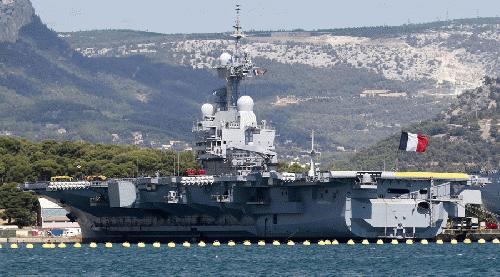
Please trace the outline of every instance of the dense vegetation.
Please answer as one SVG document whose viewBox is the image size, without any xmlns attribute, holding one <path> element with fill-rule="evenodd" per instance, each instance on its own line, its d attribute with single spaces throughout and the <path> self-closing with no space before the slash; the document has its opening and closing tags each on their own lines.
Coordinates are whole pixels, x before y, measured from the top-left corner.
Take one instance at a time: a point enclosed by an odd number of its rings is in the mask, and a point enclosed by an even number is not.
<svg viewBox="0 0 500 277">
<path fill-rule="evenodd" d="M 146 149 L 135 146 L 125 146 L 96 144 L 80 141 L 75 142 L 65 141 L 61 143 L 54 140 L 46 140 L 40 143 L 32 142 L 25 139 L 17 139 L 0 137 L 0 175 L 2 182 L 12 182 L 49 181 L 51 176 L 67 175 L 77 178 L 83 175 L 104 175 L 108 177 L 130 177 L 144 175 L 155 175 L 157 171 L 163 176 L 177 172 L 183 172 L 188 168 L 196 168 L 197 164 L 194 160 L 194 153 L 189 151 L 178 154 L 172 151 L 163 151 L 155 149 Z M 176 168 L 179 161 L 179 170 Z"/>
<path fill-rule="evenodd" d="M 441 172 L 450 172 L 454 171 L 463 172 L 474 170 L 495 171 L 499 169 L 500 163 L 500 144 L 498 144 L 500 123 L 500 78 L 485 77 L 482 86 L 472 91 L 460 95 L 457 102 L 448 109 L 431 119 L 402 128 L 406 131 L 426 135 L 429 143 L 425 153 L 398 151 L 400 133 L 394 134 L 351 157 L 348 161 L 339 162 L 333 165 L 335 169 L 359 169 L 368 170 L 397 169 L 403 171 L 410 171 L 425 170 Z"/>
<path fill-rule="evenodd" d="M 80 141 L 75 142 L 65 141 L 61 143 L 54 140 L 46 140 L 40 143 L 32 142 L 25 139 L 19 139 L 0 137 L 0 173 L 2 184 L 0 188 L 0 209 L 4 210 L 0 216 L 20 226 L 28 226 L 34 224 L 36 220 L 34 212 L 37 204 L 37 198 L 30 193 L 20 191 L 17 187 L 19 182 L 42 181 L 48 181 L 51 177 L 68 175 L 76 179 L 86 175 L 103 175 L 109 177 L 129 177 L 159 174 L 163 176 L 180 172 L 184 172 L 187 168 L 197 168 L 198 164 L 194 160 L 194 152 L 177 153 L 172 151 L 164 151 L 140 148 L 136 146 L 125 146 L 96 144 Z"/>
<path fill-rule="evenodd" d="M 36 215 L 35 211 L 38 204 L 37 197 L 27 192 L 19 191 L 17 183 L 4 183 L 0 188 L 0 209 L 4 211 L 0 213 L 1 218 L 8 221 L 9 224 L 14 223 L 20 227 L 27 226 L 33 226 L 36 222 Z"/>
<path fill-rule="evenodd" d="M 278 163 L 277 171 L 280 172 L 305 172 L 309 171 L 310 167 L 309 165 L 305 167 L 303 167 L 297 163 L 292 163 L 292 164 L 285 162 L 282 161 Z"/>
</svg>

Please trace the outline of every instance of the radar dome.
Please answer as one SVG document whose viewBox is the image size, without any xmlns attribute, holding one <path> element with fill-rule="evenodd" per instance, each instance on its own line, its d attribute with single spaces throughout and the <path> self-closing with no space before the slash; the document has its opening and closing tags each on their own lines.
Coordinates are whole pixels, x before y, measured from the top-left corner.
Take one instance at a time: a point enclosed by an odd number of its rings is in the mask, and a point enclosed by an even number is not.
<svg viewBox="0 0 500 277">
<path fill-rule="evenodd" d="M 207 104 L 203 104 L 201 108 L 201 111 L 204 117 L 209 117 L 213 116 L 214 110 L 214 108 L 212 104 L 206 103 Z"/>
<path fill-rule="evenodd" d="M 220 59 L 221 66 L 222 65 L 228 65 L 230 62 L 232 58 L 230 54 L 228 53 L 222 53 L 219 59 Z"/>
<path fill-rule="evenodd" d="M 238 111 L 253 111 L 253 107 L 254 103 L 253 99 L 249 96 L 245 95 L 245 96 L 240 97 L 237 102 Z"/>
</svg>

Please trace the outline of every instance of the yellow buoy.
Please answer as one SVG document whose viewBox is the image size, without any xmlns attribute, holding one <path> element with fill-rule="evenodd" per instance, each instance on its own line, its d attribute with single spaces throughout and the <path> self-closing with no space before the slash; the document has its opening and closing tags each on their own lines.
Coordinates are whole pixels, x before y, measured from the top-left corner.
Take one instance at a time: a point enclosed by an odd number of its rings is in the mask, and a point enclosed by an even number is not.
<svg viewBox="0 0 500 277">
<path fill-rule="evenodd" d="M 98 245 L 94 242 L 91 242 L 89 246 L 91 248 L 96 248 L 97 246 Z"/>
<path fill-rule="evenodd" d="M 206 246 L 205 242 L 201 241 L 198 243 L 199 248 L 200 247 L 205 247 Z"/>
<path fill-rule="evenodd" d="M 184 247 L 190 247 L 190 243 L 186 241 L 181 245 Z"/>
<path fill-rule="evenodd" d="M 497 238 L 496 238 L 492 240 L 492 243 L 496 244 L 500 243 L 500 240 Z"/>
<path fill-rule="evenodd" d="M 366 239 L 365 238 L 362 242 L 362 245 L 369 245 L 369 241 Z"/>
<path fill-rule="evenodd" d="M 42 246 L 42 248 L 47 249 L 51 248 L 50 244 L 48 243 L 43 243 Z"/>
<path fill-rule="evenodd" d="M 414 243 L 412 239 L 407 239 L 406 242 L 406 244 L 410 245 Z"/>
<path fill-rule="evenodd" d="M 169 242 L 167 245 L 168 247 L 173 248 L 175 247 L 175 243 L 173 242 Z M 215 245 L 215 242 L 214 243 Z"/>
<path fill-rule="evenodd" d="M 143 242 L 139 242 L 137 246 L 140 248 L 144 248 L 145 247 L 145 243 Z"/>
<path fill-rule="evenodd" d="M 392 239 L 391 244 L 396 245 L 398 244 L 398 240 L 396 239 Z"/>
<path fill-rule="evenodd" d="M 311 244 L 309 240 L 305 240 L 303 243 L 303 245 L 308 246 Z"/>
<path fill-rule="evenodd" d="M 108 242 L 105 244 L 106 249 L 107 248 L 112 248 L 112 243 Z"/>
<path fill-rule="evenodd" d="M 279 246 L 280 244 L 281 243 L 277 240 L 274 240 L 273 243 L 274 246 Z"/>
<path fill-rule="evenodd" d="M 319 240 L 318 243 L 318 245 L 325 245 L 325 242 L 323 240 Z"/>
<path fill-rule="evenodd" d="M 339 243 L 336 239 L 332 241 L 332 245 L 339 245 Z"/>
<path fill-rule="evenodd" d="M 130 247 L 130 243 L 126 242 L 124 242 L 123 244 L 122 242 L 122 247 L 125 248 L 129 248 Z"/>
<path fill-rule="evenodd" d="M 26 248 L 29 249 L 33 249 L 33 244 L 29 243 L 27 245 L 26 243 Z"/>
<path fill-rule="evenodd" d="M 248 240 L 245 240 L 243 244 L 243 245 L 248 246 L 252 245 L 250 244 L 252 243 Z"/>
<path fill-rule="evenodd" d="M 19 246 L 15 243 L 12 243 L 10 246 L 11 249 L 17 249 L 18 247 Z"/>
<path fill-rule="evenodd" d="M 287 243 L 287 245 L 292 246 L 296 244 L 291 240 L 290 239 Z"/>
<path fill-rule="evenodd" d="M 66 248 L 66 245 L 65 244 L 61 242 L 62 243 L 58 244 L 58 248 Z"/>
<path fill-rule="evenodd" d="M 235 242 L 231 240 L 228 242 L 228 246 L 232 246 L 230 247 L 235 246 Z"/>
<path fill-rule="evenodd" d="M 0 248 L 1 250 L 2 246 L 0 243 Z"/>
<path fill-rule="evenodd" d="M 486 243 L 485 239 L 481 238 L 478 240 L 478 243 L 482 244 Z"/>
<path fill-rule="evenodd" d="M 258 246 L 265 246 L 265 241 L 261 240 L 258 242 Z"/>
<path fill-rule="evenodd" d="M 468 238 L 464 239 L 463 243 L 466 244 L 470 244 L 471 242 L 472 241 Z"/>
<path fill-rule="evenodd" d="M 451 239 L 450 243 L 453 244 L 457 244 L 458 243 L 456 239 Z"/>
<path fill-rule="evenodd" d="M 153 245 L 153 247 L 158 248 L 161 246 L 160 242 L 154 242 Z"/>
<path fill-rule="evenodd" d="M 347 245 L 353 245 L 356 243 L 351 239 L 349 239 L 347 243 Z"/>
<path fill-rule="evenodd" d="M 376 243 L 378 245 L 383 245 L 384 243 L 382 239 L 378 239 Z"/>
<path fill-rule="evenodd" d="M 428 244 L 428 240 L 426 239 L 422 239 L 421 242 L 421 244 L 427 245 Z"/>
<path fill-rule="evenodd" d="M 436 242 L 436 244 L 443 244 L 443 241 L 440 239 L 439 238 Z"/>
<path fill-rule="evenodd" d="M 74 248 L 81 248 L 81 244 L 77 242 L 77 243 L 74 244 Z"/>
<path fill-rule="evenodd" d="M 324 243 L 325 241 L 325 245 L 331 245 L 332 244 L 330 240 L 325 240 Z"/>
<path fill-rule="evenodd" d="M 213 246 L 215 247 L 219 247 L 221 245 L 219 241 L 217 240 L 213 242 Z"/>
</svg>

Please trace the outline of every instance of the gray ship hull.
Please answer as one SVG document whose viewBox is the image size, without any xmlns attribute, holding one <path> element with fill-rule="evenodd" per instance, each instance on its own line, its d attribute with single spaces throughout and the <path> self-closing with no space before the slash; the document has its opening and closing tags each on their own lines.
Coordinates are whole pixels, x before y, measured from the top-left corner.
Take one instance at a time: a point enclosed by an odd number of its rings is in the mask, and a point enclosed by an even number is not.
<svg viewBox="0 0 500 277">
<path fill-rule="evenodd" d="M 465 211 L 460 210 L 470 191 L 478 192 L 472 184 L 469 176 L 462 174 L 445 176 L 435 175 L 428 177 L 398 176 L 393 172 L 329 172 L 320 174 L 316 180 L 309 180 L 305 175 L 290 173 L 275 173 L 268 176 L 213 176 L 148 178 L 110 181 L 78 188 L 70 183 L 23 184 L 25 189 L 29 189 L 53 199 L 62 204 L 68 211 L 70 218 L 77 220 L 81 227 L 84 241 L 138 241 L 205 240 L 282 239 L 293 238 L 297 239 L 394 238 L 432 238 L 441 232 L 449 217 L 464 216 Z M 362 183 L 363 175 L 370 176 L 369 182 Z M 472 202 L 468 196 L 465 201 Z"/>
</svg>

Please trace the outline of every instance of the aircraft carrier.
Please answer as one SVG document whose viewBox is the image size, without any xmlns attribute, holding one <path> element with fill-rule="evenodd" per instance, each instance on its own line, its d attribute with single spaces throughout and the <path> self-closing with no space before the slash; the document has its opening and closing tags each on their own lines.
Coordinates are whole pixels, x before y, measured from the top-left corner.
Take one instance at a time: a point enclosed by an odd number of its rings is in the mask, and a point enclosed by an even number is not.
<svg viewBox="0 0 500 277">
<path fill-rule="evenodd" d="M 254 66 L 248 52 L 241 47 L 241 39 L 245 37 L 239 21 L 240 6 L 236 6 L 238 15 L 232 36 L 235 40 L 234 53 L 222 53 L 216 73 L 226 81 L 226 87 L 216 90 L 214 103 L 201 105 L 201 119 L 193 127 L 197 157 L 202 167 L 199 171 L 191 171 L 185 176 L 160 176 L 100 181 L 50 182 L 23 183 L 21 189 L 30 190 L 55 200 L 68 209 L 68 216 L 80 224 L 84 241 L 104 242 L 110 241 L 230 240 L 259 239 L 265 240 L 351 238 L 432 238 L 441 233 L 449 217 L 464 217 L 466 204 L 481 204 L 480 177 L 459 173 L 401 172 L 375 171 L 336 171 L 322 172 L 315 167 L 314 158 L 315 152 L 312 146 L 310 169 L 307 173 L 277 172 L 277 155 L 275 151 L 275 130 L 264 120 L 258 121 L 253 111 L 254 102 L 250 96 L 241 94 L 238 89 L 243 79 L 266 72 Z"/>
</svg>

